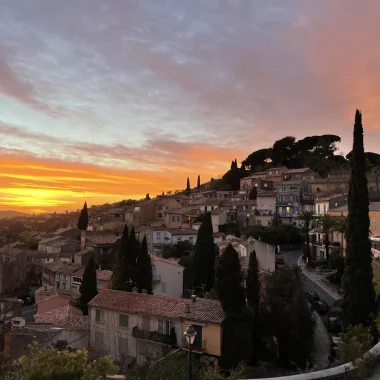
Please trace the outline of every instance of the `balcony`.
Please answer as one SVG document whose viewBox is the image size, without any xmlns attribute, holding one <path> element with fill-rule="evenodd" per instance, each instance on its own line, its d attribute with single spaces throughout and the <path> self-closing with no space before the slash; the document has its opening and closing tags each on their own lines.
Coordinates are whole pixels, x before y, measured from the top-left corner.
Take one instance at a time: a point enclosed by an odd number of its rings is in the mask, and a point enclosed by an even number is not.
<svg viewBox="0 0 380 380">
<path fill-rule="evenodd" d="M 201 344 L 193 344 L 191 348 L 193 353 L 197 353 L 201 354 L 205 352 L 206 350 L 206 346 L 207 340 L 205 339 L 206 340 L 202 340 Z M 182 347 L 184 350 L 189 351 L 189 345 L 186 339 L 187 338 L 183 338 L 183 342 Z"/>
<path fill-rule="evenodd" d="M 174 335 L 169 335 L 157 332 L 158 331 L 149 331 L 143 330 L 135 326 L 133 329 L 132 333 L 133 337 L 155 342 L 162 344 L 171 345 L 176 345 L 176 336 Z"/>
</svg>

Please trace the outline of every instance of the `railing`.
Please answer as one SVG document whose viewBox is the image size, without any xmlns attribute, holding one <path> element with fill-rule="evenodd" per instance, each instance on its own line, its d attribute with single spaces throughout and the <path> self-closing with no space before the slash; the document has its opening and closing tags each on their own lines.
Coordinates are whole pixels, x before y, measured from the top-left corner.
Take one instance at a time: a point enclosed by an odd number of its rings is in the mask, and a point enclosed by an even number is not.
<svg viewBox="0 0 380 380">
<path fill-rule="evenodd" d="M 195 345 L 193 344 L 191 348 L 193 353 L 202 353 L 206 351 L 206 347 L 207 339 L 204 340 L 203 339 L 200 345 Z M 188 350 L 189 350 L 189 345 L 186 339 L 187 338 L 183 338 L 183 349 Z"/>
<path fill-rule="evenodd" d="M 260 380 L 340 380 L 355 379 L 353 372 L 355 368 L 353 363 L 347 363 L 336 367 L 327 369 L 319 371 L 302 374 L 288 376 L 284 376 L 272 378 L 263 378 Z M 366 353 L 372 355 L 378 359 L 380 355 L 380 343 L 378 343 L 373 347 Z M 257 379 L 248 379 L 251 380 L 259 380 Z"/>
<path fill-rule="evenodd" d="M 171 345 L 175 345 L 176 343 L 175 339 L 176 339 L 175 335 L 169 335 L 157 332 L 158 331 L 148 331 L 140 329 L 136 326 L 134 327 L 133 328 L 132 333 L 133 337 L 151 341 L 164 344 Z"/>
</svg>

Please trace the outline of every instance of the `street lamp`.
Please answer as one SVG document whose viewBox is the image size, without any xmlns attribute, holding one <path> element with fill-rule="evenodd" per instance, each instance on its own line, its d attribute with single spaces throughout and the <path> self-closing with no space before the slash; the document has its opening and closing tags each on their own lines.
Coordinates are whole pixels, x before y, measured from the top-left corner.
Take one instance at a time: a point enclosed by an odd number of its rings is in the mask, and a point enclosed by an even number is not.
<svg viewBox="0 0 380 380">
<path fill-rule="evenodd" d="M 192 346 L 196 337 L 197 333 L 191 324 L 190 324 L 184 334 L 185 337 L 187 342 L 189 345 L 189 380 L 193 379 L 192 378 L 192 359 L 191 355 L 192 351 Z"/>
</svg>

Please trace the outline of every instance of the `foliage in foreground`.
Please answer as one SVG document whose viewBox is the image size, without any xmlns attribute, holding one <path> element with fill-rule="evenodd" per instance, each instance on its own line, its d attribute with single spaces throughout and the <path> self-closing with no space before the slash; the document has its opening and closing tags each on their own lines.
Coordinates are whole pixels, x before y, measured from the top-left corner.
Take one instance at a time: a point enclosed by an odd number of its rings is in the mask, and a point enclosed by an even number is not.
<svg viewBox="0 0 380 380">
<path fill-rule="evenodd" d="M 371 333 L 371 329 L 369 327 L 365 327 L 361 324 L 354 326 L 349 326 L 346 330 L 344 334 L 342 334 L 342 342 L 339 348 L 339 355 L 343 363 L 352 362 L 356 368 L 355 373 L 355 378 L 360 379 L 364 379 L 372 374 L 375 364 L 376 358 L 370 354 L 366 354 L 372 346 L 373 341 L 373 337 Z"/>
<path fill-rule="evenodd" d="M 62 351 L 52 348 L 41 352 L 37 345 L 31 346 L 30 356 L 23 356 L 18 359 L 10 366 L 7 374 L 1 378 L 12 380 L 103 380 L 108 375 L 116 373 L 118 369 L 113 363 L 110 357 L 103 357 L 93 361 L 88 361 L 88 353 L 85 349 L 74 352 Z"/>
<path fill-rule="evenodd" d="M 127 375 L 128 380 L 180 380 L 188 378 L 188 355 L 183 356 L 175 356 L 164 359 L 158 362 L 153 365 L 149 365 L 137 367 L 128 372 Z M 196 355 L 194 355 L 192 359 L 193 367 L 193 380 L 219 380 L 226 379 L 223 373 L 211 367 L 201 366 Z M 235 380 L 244 378 L 243 373 L 244 368 L 240 365 L 236 370 L 226 373 L 229 375 L 228 379 Z"/>
<path fill-rule="evenodd" d="M 269 342 L 275 339 L 277 343 L 278 353 L 280 361 L 285 365 L 293 363 L 300 367 L 305 367 L 309 359 L 313 344 L 315 321 L 304 294 L 302 287 L 302 282 L 299 270 L 298 268 L 283 268 L 275 273 L 267 279 L 265 286 L 263 290 L 260 313 L 260 324 L 262 327 L 262 333 L 265 338 Z"/>
</svg>

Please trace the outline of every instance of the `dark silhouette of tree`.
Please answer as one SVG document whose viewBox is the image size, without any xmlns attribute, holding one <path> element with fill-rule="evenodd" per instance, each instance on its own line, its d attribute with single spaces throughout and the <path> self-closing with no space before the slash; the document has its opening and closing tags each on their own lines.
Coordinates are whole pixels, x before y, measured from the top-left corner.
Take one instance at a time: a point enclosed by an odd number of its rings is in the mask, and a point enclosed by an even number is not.
<svg viewBox="0 0 380 380">
<path fill-rule="evenodd" d="M 246 285 L 247 299 L 248 305 L 256 311 L 257 313 L 260 299 L 260 287 L 259 270 L 259 266 L 255 250 L 250 255 L 248 268 L 246 276 Z"/>
<path fill-rule="evenodd" d="M 78 221 L 77 227 L 79 230 L 86 231 L 88 226 L 89 222 L 88 214 L 87 203 L 85 202 L 83 207 L 80 213 Z"/>
<path fill-rule="evenodd" d="M 85 269 L 79 291 L 80 291 L 80 308 L 84 315 L 88 315 L 88 303 L 98 294 L 97 289 L 96 266 L 93 256 L 91 257 L 85 268 Z"/>
<path fill-rule="evenodd" d="M 149 193 L 147 193 L 146 196 L 146 200 L 150 200 L 151 199 Z"/>
<path fill-rule="evenodd" d="M 194 285 L 198 292 L 198 293 L 203 294 L 200 290 L 203 286 L 206 293 L 211 290 L 214 284 L 215 266 L 216 251 L 214 242 L 212 222 L 210 213 L 206 213 L 203 217 L 202 223 L 198 231 L 194 258 L 195 276 L 195 281 Z"/>
<path fill-rule="evenodd" d="M 197 182 L 197 189 L 200 189 L 201 184 L 200 179 L 200 175 L 198 175 Z"/>
<path fill-rule="evenodd" d="M 369 238 L 369 229 L 370 225 L 369 214 L 369 200 L 366 173 L 366 166 L 364 149 L 362 119 L 362 114 L 356 109 L 354 129 L 352 156 L 350 161 L 351 167 L 351 176 L 349 184 L 348 203 L 348 216 L 346 237 L 347 241 L 346 252 L 345 270 L 343 278 L 343 299 L 342 303 L 344 328 L 350 325 L 355 326 L 361 324 L 369 327 L 372 317 L 375 312 L 375 304 L 376 296 L 373 283 L 373 276 L 371 246 Z"/>
<path fill-rule="evenodd" d="M 148 294 L 153 294 L 152 281 L 152 266 L 150 256 L 148 252 L 146 235 L 144 236 L 139 253 L 137 258 L 136 267 L 136 285 L 140 293 L 144 288 Z"/>
<path fill-rule="evenodd" d="M 253 186 L 249 194 L 249 199 L 252 200 L 256 200 L 257 198 L 257 190 L 256 186 Z"/>
</svg>

